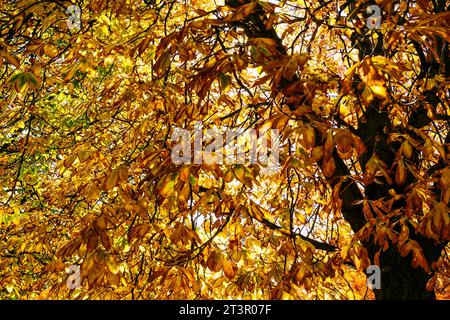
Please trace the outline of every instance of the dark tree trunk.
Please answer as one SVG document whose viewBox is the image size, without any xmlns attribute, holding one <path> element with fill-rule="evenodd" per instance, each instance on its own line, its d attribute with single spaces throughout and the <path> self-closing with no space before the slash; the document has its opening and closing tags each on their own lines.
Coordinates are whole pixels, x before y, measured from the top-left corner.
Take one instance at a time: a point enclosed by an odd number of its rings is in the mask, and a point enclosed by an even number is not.
<svg viewBox="0 0 450 320">
<path fill-rule="evenodd" d="M 377 300 L 431 300 L 435 299 L 434 291 L 430 291 L 426 290 L 426 285 L 430 277 L 421 267 L 415 268 L 411 267 L 411 259 L 408 257 L 401 257 L 396 248 L 391 247 L 380 257 L 381 271 L 381 289 L 373 291 Z"/>
<path fill-rule="evenodd" d="M 381 288 L 373 291 L 377 300 L 435 300 L 435 292 L 426 290 L 426 286 L 433 274 L 419 266 L 416 268 L 412 266 L 412 252 L 402 258 L 396 244 L 390 242 L 387 250 L 383 252 L 379 245 L 375 244 L 372 236 L 365 245 L 371 261 L 375 263 L 375 256 L 379 251 L 379 266 L 381 270 Z M 358 131 L 359 136 L 365 141 L 368 149 L 375 150 L 375 153 L 390 169 L 394 164 L 399 146 L 395 143 L 387 143 L 389 131 L 391 124 L 386 112 L 378 112 L 379 107 L 376 101 L 367 113 L 367 121 Z M 444 245 L 437 245 L 434 241 L 416 233 L 414 229 L 410 228 L 409 237 L 420 245 L 429 266 L 439 258 Z M 373 183 L 365 187 L 365 195 L 368 199 L 375 200 L 383 198 L 389 198 L 389 189 L 393 189 L 399 194 L 406 194 L 404 187 L 395 184 L 389 185 L 385 180 L 383 185 Z M 403 198 L 394 203 L 392 209 L 400 209 L 405 208 L 406 202 Z M 409 171 L 405 185 L 413 183 L 415 178 Z M 367 155 L 360 160 L 364 166 L 371 154 Z M 418 127 L 424 126 L 429 119 L 425 116 L 423 123 L 419 123 Z"/>
<path fill-rule="evenodd" d="M 434 300 L 435 296 L 434 291 L 427 291 L 426 286 L 432 275 L 431 273 L 427 273 L 422 267 L 413 268 L 411 261 L 411 254 L 405 257 L 402 257 L 396 247 L 391 244 L 386 252 L 380 253 L 381 284 L 380 289 L 375 289 L 374 293 L 377 300 Z M 430 263 L 437 260 L 439 257 L 443 246 L 437 246 L 427 239 L 421 239 L 425 256 Z M 369 246 L 368 250 L 372 261 L 374 253 L 373 246 Z"/>
</svg>

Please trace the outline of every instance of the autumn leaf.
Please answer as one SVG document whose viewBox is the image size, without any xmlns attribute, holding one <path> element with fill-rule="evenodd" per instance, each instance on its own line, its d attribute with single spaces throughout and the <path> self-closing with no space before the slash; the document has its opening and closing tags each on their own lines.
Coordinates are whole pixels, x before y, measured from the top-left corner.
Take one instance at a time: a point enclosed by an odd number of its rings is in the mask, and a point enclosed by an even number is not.
<svg viewBox="0 0 450 320">
<path fill-rule="evenodd" d="M 234 277 L 236 273 L 237 266 L 236 265 L 233 261 L 226 260 L 225 258 L 222 258 L 222 265 L 225 276 L 230 279 L 234 278 Z"/>
<path fill-rule="evenodd" d="M 4 51 L 2 51 L 1 54 L 5 60 L 9 63 L 13 65 L 17 68 L 21 67 L 20 66 L 20 62 L 18 58 Z"/>
<path fill-rule="evenodd" d="M 169 67 L 171 62 L 171 56 L 169 51 L 165 51 L 159 58 L 155 63 L 154 68 L 155 72 L 158 77 L 160 77 L 165 74 Z"/>
<path fill-rule="evenodd" d="M 105 189 L 108 191 L 112 190 L 117 184 L 118 183 L 119 175 L 118 170 L 113 170 L 110 174 L 106 180 L 105 185 Z"/>
<path fill-rule="evenodd" d="M 218 272 L 222 269 L 223 265 L 223 261 L 222 257 L 219 253 L 215 252 L 212 252 L 208 257 L 207 261 L 207 265 L 210 270 L 214 272 Z"/>
</svg>

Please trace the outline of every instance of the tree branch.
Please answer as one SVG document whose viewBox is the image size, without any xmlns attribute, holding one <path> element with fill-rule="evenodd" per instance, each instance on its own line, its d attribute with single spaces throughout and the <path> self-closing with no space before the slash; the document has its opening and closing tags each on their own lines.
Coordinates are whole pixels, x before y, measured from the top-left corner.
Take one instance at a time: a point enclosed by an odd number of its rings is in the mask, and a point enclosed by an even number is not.
<svg viewBox="0 0 450 320">
<path fill-rule="evenodd" d="M 339 249 L 338 247 L 322 242 L 312 239 L 306 236 L 302 235 L 298 233 L 293 233 L 292 235 L 308 242 L 314 246 L 317 249 L 329 252 L 333 252 Z M 258 220 L 266 226 L 273 230 L 279 230 L 283 228 L 271 222 L 265 218 L 262 218 L 262 220 Z"/>
</svg>

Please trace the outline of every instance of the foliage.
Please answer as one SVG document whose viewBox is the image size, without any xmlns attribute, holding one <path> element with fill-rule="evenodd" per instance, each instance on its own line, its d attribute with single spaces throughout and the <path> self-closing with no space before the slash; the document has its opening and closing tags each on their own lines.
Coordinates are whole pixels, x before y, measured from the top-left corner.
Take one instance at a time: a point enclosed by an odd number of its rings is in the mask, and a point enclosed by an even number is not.
<svg viewBox="0 0 450 320">
<path fill-rule="evenodd" d="M 394 269 L 426 280 L 420 290 L 449 299 L 450 181 L 449 72 L 448 31 L 450 14 L 445 1 L 300 1 L 120 0 L 85 0 L 77 3 L 81 10 L 81 26 L 68 25 L 70 1 L 18 0 L 0 4 L 0 78 L 2 82 L 0 105 L 0 298 L 21 299 L 49 298 L 104 299 L 234 299 L 357 299 L 375 297 L 366 287 L 364 271 L 371 264 L 380 265 L 383 271 L 383 290 L 395 278 Z M 280 129 L 280 169 L 277 175 L 264 175 L 262 164 L 176 164 L 171 161 L 172 134 L 177 127 L 192 130 L 196 121 L 202 121 L 204 128 L 222 126 L 232 129 Z M 371 3 L 381 7 L 381 29 L 368 29 L 366 9 Z M 70 291 L 66 285 L 69 265 L 81 265 L 82 286 Z M 376 297 L 390 298 L 386 290 Z"/>
</svg>

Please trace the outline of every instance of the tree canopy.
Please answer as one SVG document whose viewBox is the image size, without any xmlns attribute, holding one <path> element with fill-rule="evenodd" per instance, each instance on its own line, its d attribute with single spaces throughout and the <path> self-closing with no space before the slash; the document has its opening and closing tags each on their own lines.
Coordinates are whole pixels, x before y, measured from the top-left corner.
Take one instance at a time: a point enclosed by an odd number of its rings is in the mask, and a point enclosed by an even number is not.
<svg viewBox="0 0 450 320">
<path fill-rule="evenodd" d="M 419 299 L 450 299 L 450 215 L 450 117 L 449 4 L 444 0 L 393 1 L 339 0 L 252 1 L 246 0 L 81 0 L 74 2 L 63 0 L 5 0 L 0 7 L 0 299 Z M 204 148 L 214 140 L 207 134 L 213 129 L 220 132 L 237 132 L 236 141 L 248 132 L 263 136 L 278 131 L 278 139 L 255 140 L 241 150 L 247 161 L 215 161 L 234 140 L 230 138 L 208 155 Z M 173 161 L 180 129 L 188 139 L 184 162 Z M 365 272 L 369 266 L 379 266 L 381 285 L 368 289 Z M 262 158 L 276 151 L 278 164 L 271 172 Z M 263 157 L 250 163 L 247 156 L 255 150 Z M 201 134 L 204 141 L 193 142 Z"/>
</svg>

